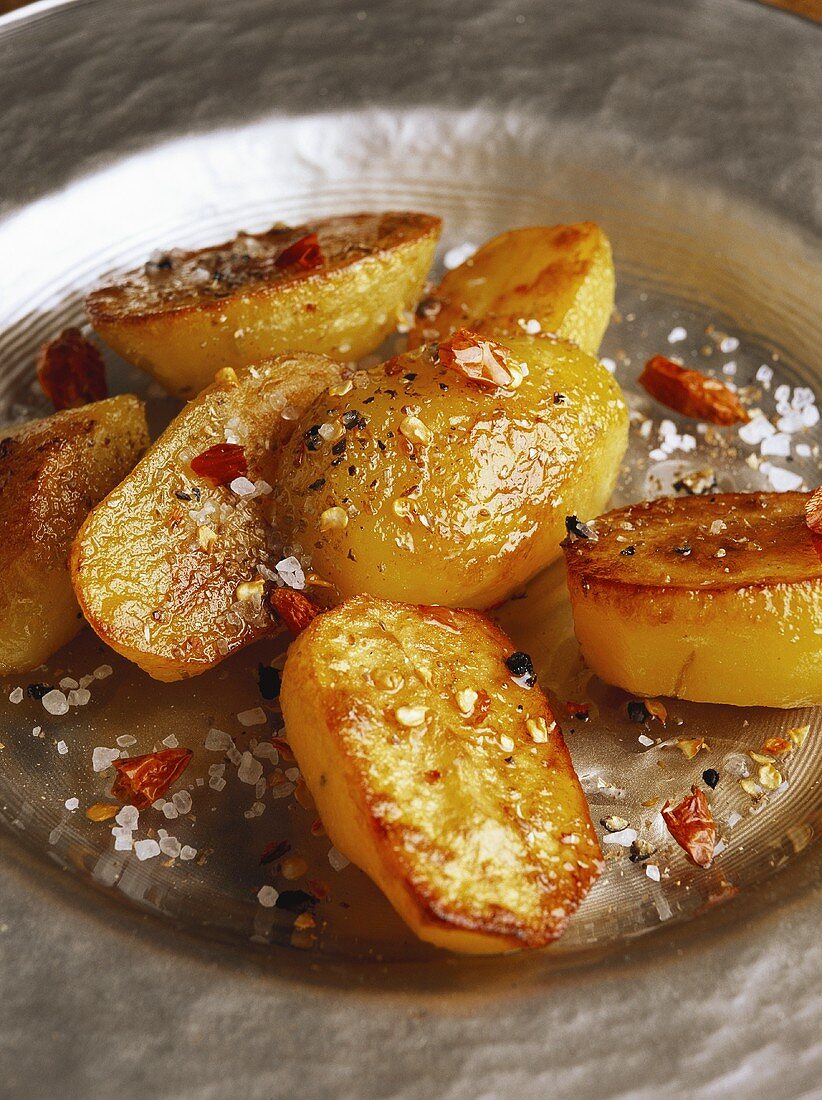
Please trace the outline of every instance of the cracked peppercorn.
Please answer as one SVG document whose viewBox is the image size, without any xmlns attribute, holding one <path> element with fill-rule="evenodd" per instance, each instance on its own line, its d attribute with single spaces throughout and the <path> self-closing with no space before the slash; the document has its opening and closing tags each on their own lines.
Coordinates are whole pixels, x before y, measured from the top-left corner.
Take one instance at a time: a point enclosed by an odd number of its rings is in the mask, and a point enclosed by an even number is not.
<svg viewBox="0 0 822 1100">
<path fill-rule="evenodd" d="M 516 651 L 506 658 L 505 663 L 515 680 L 521 682 L 523 686 L 530 688 L 536 683 L 537 679 L 532 660 L 529 654 L 522 651 Z"/>
<path fill-rule="evenodd" d="M 709 768 L 703 772 L 702 776 L 703 780 L 709 788 L 714 789 L 716 788 L 720 780 L 720 776 L 717 770 Z"/>
</svg>

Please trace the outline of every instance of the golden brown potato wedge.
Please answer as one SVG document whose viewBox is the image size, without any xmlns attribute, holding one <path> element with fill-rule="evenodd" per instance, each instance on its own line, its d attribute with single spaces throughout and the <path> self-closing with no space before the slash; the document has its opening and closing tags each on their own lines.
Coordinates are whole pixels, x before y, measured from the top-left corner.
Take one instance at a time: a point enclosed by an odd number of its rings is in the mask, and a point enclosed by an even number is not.
<svg viewBox="0 0 822 1100">
<path fill-rule="evenodd" d="M 189 398 L 211 382 L 217 369 L 245 365 L 289 351 L 301 350 L 354 361 L 379 345 L 396 328 L 399 314 L 414 306 L 431 263 L 441 227 L 439 218 L 407 211 L 329 217 L 296 227 L 276 226 L 261 234 L 242 234 L 220 245 L 190 252 L 174 251 L 87 297 L 86 305 L 93 327 L 115 351 L 156 378 L 170 393 Z"/>
<path fill-rule="evenodd" d="M 273 624 L 265 595 L 264 569 L 269 566 L 272 535 L 263 516 L 262 502 L 270 489 L 274 451 L 288 438 L 301 409 L 340 375 L 340 367 L 324 357 L 301 354 L 277 358 L 233 372 L 210 386 L 181 412 L 127 479 L 90 515 L 77 536 L 71 553 L 71 573 L 85 618 L 105 642 L 157 679 L 169 681 L 199 674 L 238 649 L 271 631 Z"/>
<path fill-rule="evenodd" d="M 446 274 L 432 296 L 421 303 L 410 346 L 447 337 L 451 332 L 464 327 L 504 341 L 506 335 L 520 333 L 527 322 L 538 322 L 542 330 L 571 341 L 595 356 L 613 311 L 615 279 L 610 243 L 600 227 L 590 222 L 575 224 L 510 230 L 490 240 L 460 266 Z"/>
<path fill-rule="evenodd" d="M 809 493 L 737 493 L 658 500 L 609 512 L 590 525 L 597 539 L 575 539 L 564 546 L 576 633 L 586 662 L 603 679 L 641 696 L 671 695 L 694 700 L 743 705 L 790 707 L 822 703 L 822 542 L 805 525 L 804 506 Z"/>
<path fill-rule="evenodd" d="M 91 509 L 129 472 L 149 442 L 143 403 L 131 395 L 124 395 L 66 411 L 17 427 L 0 440 L 0 531 L 4 532 L 0 553 L 0 674 L 27 671 L 43 663 L 84 625 L 69 578 L 67 558 L 71 540 Z"/>
<path fill-rule="evenodd" d="M 362 595 L 317 618 L 291 646 L 283 674 L 281 699 L 289 741 L 333 844 L 377 883 L 403 918 L 421 939 L 459 952 L 488 953 L 544 945 L 557 938 L 600 872 L 601 854 L 586 803 L 561 734 L 540 687 L 526 688 L 506 664 L 515 647 L 496 625 L 478 613 L 395 604 Z"/>
<path fill-rule="evenodd" d="M 559 555 L 566 514 L 596 515 L 610 496 L 627 440 L 627 411 L 618 386 L 601 364 L 575 346 L 546 336 L 512 336 L 503 350 L 518 371 L 526 363 L 528 372 L 517 388 L 486 388 L 443 365 L 444 350 L 420 349 L 393 360 L 361 379 L 362 385 L 338 397 L 320 396 L 303 416 L 291 443 L 283 452 L 275 487 L 274 508 L 286 541 L 299 543 L 311 552 L 314 569 L 337 587 L 344 598 L 364 591 L 387 599 L 483 608 L 498 604 Z"/>
</svg>

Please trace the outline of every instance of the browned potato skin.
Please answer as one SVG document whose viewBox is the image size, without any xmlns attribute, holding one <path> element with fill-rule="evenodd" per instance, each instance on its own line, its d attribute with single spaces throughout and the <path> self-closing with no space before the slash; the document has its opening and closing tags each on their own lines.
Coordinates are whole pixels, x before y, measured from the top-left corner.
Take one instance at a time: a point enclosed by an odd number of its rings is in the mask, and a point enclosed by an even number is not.
<svg viewBox="0 0 822 1100">
<path fill-rule="evenodd" d="M 414 307 L 431 263 L 442 225 L 438 218 L 409 211 L 330 217 L 292 228 L 277 226 L 262 234 L 246 234 L 217 246 L 181 254 L 171 271 L 148 274 L 142 269 L 131 272 L 118 283 L 91 293 L 85 304 L 95 330 L 120 355 L 152 375 L 170 392 L 182 398 L 193 396 L 212 381 L 218 368 L 236 367 L 298 349 L 348 361 L 355 361 L 378 346 L 396 327 L 400 312 Z M 326 262 L 314 270 L 279 270 L 274 263 L 285 247 L 312 232 L 318 236 Z M 192 271 L 216 266 L 223 277 L 217 282 L 193 282 Z"/>
<path fill-rule="evenodd" d="M 614 308 L 615 276 L 610 244 L 602 230 L 591 222 L 577 224 L 515 229 L 503 233 L 489 241 L 459 267 L 448 272 L 426 304 L 442 303 L 438 313 L 433 318 L 421 312 L 410 338 L 410 346 L 438 340 L 463 327 L 504 341 L 505 335 L 523 331 L 519 321 L 539 320 L 543 331 L 571 341 L 592 355 L 596 355 Z"/>
<path fill-rule="evenodd" d="M 601 870 L 601 854 L 588 809 L 559 729 L 540 688 L 526 689 L 513 680 L 504 662 L 515 648 L 495 624 L 476 612 L 399 605 L 362 595 L 319 617 L 293 642 L 284 668 L 281 699 L 289 741 L 333 844 L 372 878 L 418 937 L 459 952 L 488 953 L 543 946 L 558 937 Z M 467 718 L 460 709 L 456 694 L 466 689 L 488 692 L 490 707 Z M 425 706 L 425 724 L 411 728 L 398 721 L 397 708 Z M 529 718 L 545 720 L 547 741 L 536 744 L 525 725 Z"/>
<path fill-rule="evenodd" d="M 735 493 L 683 498 L 665 498 L 609 512 L 591 524 L 599 540 L 575 540 L 564 545 L 576 632 L 586 661 L 600 677 L 640 696 L 671 695 L 695 700 L 740 705 L 787 707 L 822 704 L 822 542 L 809 531 L 803 519 L 808 493 Z M 709 528 L 718 519 L 726 526 L 714 535 Z M 636 549 L 630 557 L 619 553 L 630 545 Z"/>
<path fill-rule="evenodd" d="M 0 441 L 0 529 L 3 533 L 0 558 L 0 675 L 31 670 L 44 662 L 79 631 L 83 623 L 69 577 L 67 557 L 72 538 L 91 509 L 129 472 L 150 441 L 141 400 L 126 394 L 18 426 Z"/>
<path fill-rule="evenodd" d="M 84 617 L 105 642 L 159 680 L 170 681 L 203 673 L 237 650 L 276 628 L 265 600 L 237 598 L 238 585 L 256 580 L 259 564 L 269 565 L 273 536 L 263 516 L 262 497 L 242 501 L 228 486 L 214 486 L 192 472 L 189 461 L 225 438 L 225 424 L 238 418 L 249 433 L 245 448 L 249 480 L 272 480 L 272 452 L 288 438 L 295 422 L 280 415 L 288 405 L 291 416 L 340 376 L 340 367 L 324 357 L 297 353 L 236 371 L 236 378 L 215 382 L 181 412 L 125 481 L 89 517 L 76 537 L 71 554 L 71 574 Z M 209 503 L 230 508 L 224 521 L 192 515 Z M 216 537 L 208 546 L 202 546 L 202 529 L 210 526 Z M 195 498 L 198 491 L 201 499 L 181 500 L 176 492 Z"/>
<path fill-rule="evenodd" d="M 627 413 L 617 383 L 599 363 L 574 346 L 548 337 L 519 335 L 506 341 L 515 362 L 527 361 L 530 372 L 516 391 L 505 393 L 480 388 L 438 363 L 432 350 L 419 349 L 370 372 L 362 387 L 340 397 L 321 396 L 303 417 L 289 447 L 284 449 L 273 496 L 276 521 L 288 542 L 301 544 L 311 556 L 314 569 L 337 587 L 343 598 L 362 592 L 402 601 L 485 608 L 499 604 L 559 555 L 566 514 L 597 515 L 609 498 L 627 442 Z M 315 424 L 337 423 L 352 409 L 370 418 L 367 428 L 346 431 L 346 452 L 341 457 L 329 442 L 307 451 L 304 433 Z M 431 444 L 410 449 L 400 432 L 404 409 L 414 409 L 432 434 Z M 333 506 L 352 513 L 344 530 L 322 530 L 322 513 Z M 563 404 L 554 401 L 556 391 L 565 397 Z"/>
</svg>

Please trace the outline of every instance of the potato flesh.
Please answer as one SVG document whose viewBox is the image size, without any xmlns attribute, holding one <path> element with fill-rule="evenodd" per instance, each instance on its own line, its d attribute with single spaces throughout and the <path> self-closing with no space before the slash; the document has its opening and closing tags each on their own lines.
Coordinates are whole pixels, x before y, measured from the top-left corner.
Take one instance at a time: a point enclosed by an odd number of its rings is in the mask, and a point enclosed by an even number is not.
<svg viewBox="0 0 822 1100">
<path fill-rule="evenodd" d="M 526 361 L 530 372 L 515 392 L 488 392 L 438 364 L 430 350 L 417 350 L 371 373 L 364 385 L 341 397 L 321 396 L 305 414 L 281 462 L 274 497 L 275 518 L 288 542 L 300 543 L 312 557 L 313 567 L 346 597 L 363 592 L 400 601 L 484 608 L 502 602 L 559 554 L 566 514 L 597 515 L 610 495 L 627 442 L 627 414 L 619 388 L 607 371 L 577 347 L 548 338 L 520 336 L 506 341 L 515 361 Z M 346 430 L 343 443 L 323 443 L 315 450 L 306 449 L 305 433 L 318 424 L 342 425 L 344 415 L 355 411 L 369 417 L 367 428 Z M 401 429 L 409 409 L 431 433 L 431 442 L 410 454 Z M 323 530 L 323 515 L 332 507 L 350 512 L 346 527 Z"/>
<path fill-rule="evenodd" d="M 670 695 L 693 700 L 741 705 L 791 707 L 822 704 L 822 540 L 815 539 L 804 523 L 805 493 L 750 493 L 660 500 L 611 512 L 596 521 L 597 543 L 578 539 L 566 547 L 566 560 L 576 633 L 586 662 L 602 679 L 642 696 Z M 631 556 L 619 553 L 634 545 Z"/>
<path fill-rule="evenodd" d="M 79 631 L 83 623 L 68 573 L 67 558 L 72 538 L 91 509 L 130 471 L 149 441 L 142 401 L 127 394 L 67 411 L 19 427 L 0 442 L 0 529 L 4 534 L 0 555 L 3 583 L 0 589 L 0 675 L 27 671 L 43 663 Z"/>
<path fill-rule="evenodd" d="M 353 362 L 374 349 L 395 329 L 401 312 L 414 307 L 431 263 L 440 231 L 440 220 L 427 215 L 403 212 L 330 218 L 293 228 L 275 228 L 264 234 L 242 236 L 227 244 L 183 254 L 170 271 L 132 272 L 119 283 L 92 293 L 85 304 L 95 330 L 117 353 L 155 377 L 170 392 L 180 397 L 191 397 L 212 381 L 218 368 L 237 367 L 297 349 Z M 309 233 L 316 233 L 327 262 L 312 271 L 279 270 L 275 262 L 284 247 Z M 216 270 L 222 275 L 218 282 L 203 280 L 202 272 Z"/>
<path fill-rule="evenodd" d="M 75 539 L 71 560 L 73 582 L 86 619 L 104 641 L 157 679 L 169 681 L 196 675 L 217 664 L 229 654 L 272 631 L 274 625 L 266 603 L 256 594 L 243 596 L 240 584 L 257 580 L 260 565 L 271 567 L 276 538 L 264 518 L 263 497 L 240 497 L 228 486 L 214 486 L 191 471 L 189 461 L 225 439 L 228 431 L 243 438 L 250 482 L 272 481 L 272 453 L 291 433 L 294 415 L 340 375 L 340 366 L 319 355 L 283 356 L 237 371 L 237 380 L 216 382 L 181 412 L 127 479 L 91 514 Z"/>
<path fill-rule="evenodd" d="M 362 595 L 319 617 L 291 646 L 283 675 L 281 698 L 289 741 L 333 844 L 378 884 L 405 921 L 424 940 L 456 951 L 483 953 L 543 945 L 558 937 L 599 873 L 601 855 L 584 796 L 543 692 L 515 683 L 504 661 L 515 648 L 497 626 L 477 613 L 400 605 Z M 465 691 L 488 693 L 487 713 L 480 698 L 468 717 Z M 543 722 L 545 741 L 535 741 L 528 728 L 529 719 Z"/>
<path fill-rule="evenodd" d="M 411 346 L 447 337 L 451 332 L 464 327 L 498 339 L 521 332 L 523 323 L 538 321 L 542 330 L 573 342 L 591 355 L 596 355 L 614 307 L 615 276 L 610 244 L 602 230 L 592 223 L 509 230 L 486 243 L 459 267 L 447 273 L 431 297 L 442 305 L 435 318 L 419 317 L 412 337 Z"/>
</svg>

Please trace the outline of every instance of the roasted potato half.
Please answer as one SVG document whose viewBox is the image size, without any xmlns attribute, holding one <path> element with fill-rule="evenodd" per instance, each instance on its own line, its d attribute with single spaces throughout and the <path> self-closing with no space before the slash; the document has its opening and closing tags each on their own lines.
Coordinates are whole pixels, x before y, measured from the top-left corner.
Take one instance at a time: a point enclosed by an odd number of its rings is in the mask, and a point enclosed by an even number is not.
<svg viewBox="0 0 822 1100">
<path fill-rule="evenodd" d="M 401 605 L 362 595 L 317 618 L 291 646 L 283 673 L 281 700 L 290 744 L 333 844 L 373 879 L 415 933 L 428 942 L 460 952 L 488 953 L 543 946 L 558 937 L 599 873 L 601 855 L 587 806 L 560 731 L 539 686 L 525 687 L 506 663 L 515 648 L 497 626 L 476 612 Z"/>
<path fill-rule="evenodd" d="M 157 257 L 116 284 L 94 291 L 85 302 L 92 326 L 117 353 L 155 377 L 171 394 L 190 398 L 213 380 L 216 370 L 249 364 L 296 349 L 353 361 L 375 348 L 396 326 L 400 312 L 414 307 L 432 260 L 441 227 L 439 218 L 407 211 L 378 214 L 359 214 L 322 219 L 296 227 L 279 225 L 261 234 L 242 234 L 220 245 L 188 252 L 177 250 Z"/>
<path fill-rule="evenodd" d="M 0 440 L 0 529 L 3 533 L 0 556 L 0 675 L 31 670 L 44 662 L 79 631 L 84 623 L 70 582 L 67 560 L 71 540 L 91 509 L 127 475 L 149 443 L 143 403 L 131 395 L 124 395 L 66 411 L 17 427 Z"/>
<path fill-rule="evenodd" d="M 288 447 L 284 449 L 275 484 L 274 511 L 287 542 L 302 544 L 311 555 L 314 569 L 337 587 L 343 597 L 365 592 L 388 599 L 483 608 L 499 604 L 559 554 L 566 514 L 597 515 L 610 495 L 627 442 L 627 411 L 617 383 L 598 362 L 575 346 L 546 336 L 520 336 L 510 338 L 503 352 L 517 371 L 528 369 L 517 388 L 486 388 L 444 365 L 445 347 L 420 349 L 397 358 L 357 380 L 361 383 L 340 396 L 321 395 L 305 413 Z"/>
<path fill-rule="evenodd" d="M 590 525 L 597 539 L 575 539 L 564 546 L 576 633 L 586 662 L 602 679 L 641 696 L 665 695 L 724 704 L 793 707 L 822 703 L 822 540 L 807 528 L 803 511 L 810 494 L 790 493 L 736 493 L 652 501 L 609 512 Z"/>
<path fill-rule="evenodd" d="M 262 502 L 270 491 L 274 451 L 287 439 L 301 410 L 340 375 L 340 367 L 324 357 L 302 354 L 277 358 L 228 373 L 184 408 L 129 476 L 92 512 L 78 534 L 71 552 L 71 577 L 85 618 L 103 640 L 157 679 L 169 681 L 199 674 L 222 660 L 225 656 L 273 630 L 262 569 L 269 567 L 273 536 L 264 518 Z"/>
<path fill-rule="evenodd" d="M 614 308 L 615 275 L 610 244 L 602 230 L 591 222 L 578 224 L 514 229 L 493 238 L 456 269 L 448 271 L 431 297 L 421 302 L 410 346 L 443 338 L 464 327 L 504 341 L 506 335 L 520 333 L 527 322 L 538 322 L 542 330 L 573 342 L 592 355 L 596 355 Z"/>
</svg>

